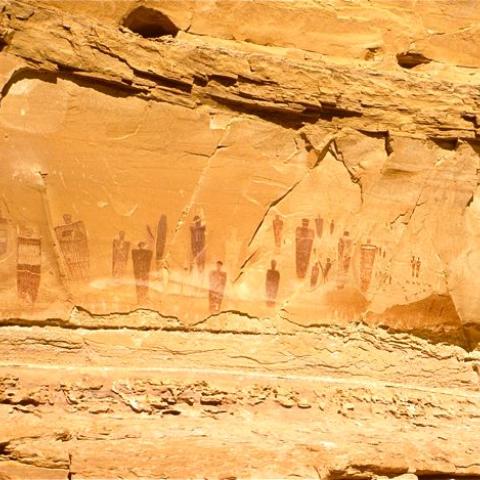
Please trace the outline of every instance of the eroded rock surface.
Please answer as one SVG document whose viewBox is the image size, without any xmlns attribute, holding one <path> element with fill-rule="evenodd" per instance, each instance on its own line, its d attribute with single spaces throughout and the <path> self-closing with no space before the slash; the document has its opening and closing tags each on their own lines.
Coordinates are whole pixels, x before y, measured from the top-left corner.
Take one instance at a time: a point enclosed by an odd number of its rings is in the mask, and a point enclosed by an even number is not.
<svg viewBox="0 0 480 480">
<path fill-rule="evenodd" d="M 369 0 L 293 1 L 186 0 L 112 1 L 0 0 L 0 291 L 0 478 L 392 478 L 479 477 L 480 199 L 478 30 L 480 7 L 476 0 L 460 1 L 454 10 L 448 1 Z"/>
</svg>

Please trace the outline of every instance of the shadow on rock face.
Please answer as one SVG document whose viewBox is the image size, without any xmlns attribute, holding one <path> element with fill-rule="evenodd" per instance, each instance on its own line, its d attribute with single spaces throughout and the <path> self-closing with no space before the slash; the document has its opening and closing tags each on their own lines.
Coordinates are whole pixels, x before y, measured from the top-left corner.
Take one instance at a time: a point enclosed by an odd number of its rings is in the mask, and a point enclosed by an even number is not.
<svg viewBox="0 0 480 480">
<path fill-rule="evenodd" d="M 148 7 L 140 6 L 129 13 L 122 22 L 123 26 L 145 38 L 156 38 L 164 36 L 174 36 L 178 33 L 179 29 L 170 19 L 168 16 L 157 10 Z"/>
<path fill-rule="evenodd" d="M 369 325 L 376 324 L 390 325 L 392 330 L 407 332 L 429 340 L 435 342 L 448 342 L 468 348 L 471 343 L 467 337 L 462 321 L 456 310 L 455 306 L 450 296 L 434 294 L 422 300 L 404 305 L 396 305 L 379 314 L 369 312 L 367 316 L 367 322 Z"/>
</svg>

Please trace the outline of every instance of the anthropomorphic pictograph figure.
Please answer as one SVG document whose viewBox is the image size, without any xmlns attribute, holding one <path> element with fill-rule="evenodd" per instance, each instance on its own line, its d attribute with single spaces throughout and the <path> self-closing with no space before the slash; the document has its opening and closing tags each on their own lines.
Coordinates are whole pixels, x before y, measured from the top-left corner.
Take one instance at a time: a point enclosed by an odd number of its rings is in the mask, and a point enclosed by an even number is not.
<svg viewBox="0 0 480 480">
<path fill-rule="evenodd" d="M 201 218 L 198 215 L 194 217 L 193 222 L 190 228 L 191 234 L 191 251 L 194 265 L 196 265 L 199 272 L 203 272 L 205 266 L 206 254 L 206 225 L 202 224 Z"/>
<path fill-rule="evenodd" d="M 309 228 L 309 219 L 302 219 L 302 225 L 296 228 L 296 271 L 297 277 L 301 279 L 305 278 L 308 268 L 313 245 L 314 235 L 313 229 Z"/>
<path fill-rule="evenodd" d="M 167 219 L 166 215 L 161 215 L 157 227 L 155 247 L 155 257 L 157 269 L 161 267 L 163 258 L 165 251 L 166 240 L 167 234 Z"/>
<path fill-rule="evenodd" d="M 80 280 L 87 280 L 89 276 L 89 253 L 86 229 L 83 221 L 72 222 L 72 217 L 68 214 L 63 215 L 64 224 L 56 227 L 55 232 L 63 258 L 67 267 L 68 278 L 75 281 Z"/>
<path fill-rule="evenodd" d="M 421 263 L 420 257 L 417 257 L 417 259 L 415 263 L 415 277 L 418 278 L 419 278 L 420 273 Z"/>
<path fill-rule="evenodd" d="M 416 260 L 415 256 L 412 256 L 410 261 L 411 269 L 411 277 L 414 278 L 415 278 L 416 272 Z"/>
<path fill-rule="evenodd" d="M 209 277 L 209 308 L 211 313 L 216 313 L 220 312 L 223 300 L 227 277 L 226 272 L 223 272 L 222 269 L 223 263 L 220 261 L 216 261 L 216 269 L 210 272 Z"/>
<path fill-rule="evenodd" d="M 335 228 L 335 223 L 333 218 L 330 223 L 329 231 L 330 229 L 330 235 L 333 235 Z"/>
<path fill-rule="evenodd" d="M 9 241 L 9 224 L 8 219 L 3 217 L 2 212 L 0 209 L 0 256 L 2 256 L 7 253 Z"/>
<path fill-rule="evenodd" d="M 344 231 L 343 236 L 339 239 L 338 244 L 338 262 L 339 260 L 338 268 L 343 272 L 341 273 L 347 274 L 349 269 L 352 255 L 352 251 L 353 243 L 348 231 Z"/>
<path fill-rule="evenodd" d="M 130 242 L 125 240 L 125 231 L 120 231 L 117 238 L 114 239 L 112 243 L 112 274 L 114 278 L 118 279 L 124 276 L 126 269 L 129 255 L 130 251 Z"/>
<path fill-rule="evenodd" d="M 366 292 L 370 285 L 376 255 L 378 250 L 375 245 L 371 244 L 370 239 L 368 239 L 366 243 L 361 245 L 360 250 L 360 287 L 362 292 Z"/>
<path fill-rule="evenodd" d="M 132 250 L 131 255 L 132 253 L 133 270 L 136 283 L 137 302 L 140 304 L 147 298 L 149 289 L 149 280 L 153 251 L 146 248 L 146 242 L 140 242 L 137 248 Z"/>
<path fill-rule="evenodd" d="M 341 289 L 344 287 L 347 281 L 348 273 L 352 256 L 353 243 L 348 231 L 344 231 L 343 235 L 338 241 L 338 256 L 337 279 L 337 288 Z"/>
<path fill-rule="evenodd" d="M 313 288 L 317 285 L 320 272 L 321 268 L 320 267 L 320 262 L 318 261 L 313 264 L 311 271 L 310 282 L 310 287 Z"/>
<path fill-rule="evenodd" d="M 328 258 L 327 258 L 324 266 L 321 261 L 320 263 L 319 261 L 322 272 L 323 282 L 324 284 L 328 282 L 329 278 L 329 274 L 333 265 L 332 259 Z"/>
<path fill-rule="evenodd" d="M 272 222 L 273 228 L 275 247 L 280 250 L 282 239 L 282 232 L 284 223 L 280 216 L 279 215 L 275 215 L 275 217 Z"/>
<path fill-rule="evenodd" d="M 38 293 L 41 277 L 41 238 L 35 234 L 32 228 L 26 228 L 22 230 L 17 239 L 17 291 L 19 299 L 31 304 L 35 303 Z"/>
<path fill-rule="evenodd" d="M 274 306 L 276 302 L 276 298 L 278 293 L 280 277 L 280 274 L 278 270 L 276 270 L 277 262 L 274 260 L 272 260 L 270 269 L 266 272 L 266 288 L 267 306 Z"/>
<path fill-rule="evenodd" d="M 319 239 L 323 238 L 322 237 L 323 231 L 324 220 L 321 216 L 317 216 L 317 217 L 315 220 L 316 234 Z"/>
</svg>

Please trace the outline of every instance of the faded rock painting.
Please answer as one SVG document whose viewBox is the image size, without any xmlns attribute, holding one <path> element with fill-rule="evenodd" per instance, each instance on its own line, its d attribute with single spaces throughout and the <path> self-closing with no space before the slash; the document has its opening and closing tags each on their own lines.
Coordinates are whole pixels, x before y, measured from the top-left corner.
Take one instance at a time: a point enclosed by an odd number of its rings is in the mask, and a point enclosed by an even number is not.
<svg viewBox="0 0 480 480">
<path fill-rule="evenodd" d="M 0 211 L 0 256 L 2 256 L 6 254 L 8 250 L 9 242 L 9 226 L 7 218 L 2 217 L 1 210 Z"/>
<path fill-rule="evenodd" d="M 90 262 L 87 235 L 84 222 L 80 221 L 73 222 L 70 214 L 63 215 L 64 224 L 55 227 L 55 233 L 63 259 L 66 265 L 67 275 L 70 280 L 77 281 L 84 281 L 88 280 L 89 274 L 89 264 Z"/>
<path fill-rule="evenodd" d="M 150 272 L 152 260 L 153 252 L 152 250 L 147 248 L 145 242 L 139 242 L 138 247 L 132 250 L 132 257 L 133 269 L 135 280 L 137 299 L 138 303 L 140 304 L 147 299 L 149 288 Z"/>
<path fill-rule="evenodd" d="M 206 254 L 206 225 L 202 224 L 201 218 L 199 216 L 195 216 L 192 224 L 190 228 L 191 230 L 191 243 L 192 263 L 192 267 L 195 266 L 201 274 L 205 268 Z"/>
<path fill-rule="evenodd" d="M 303 325 L 360 321 L 415 330 L 427 317 L 442 330 L 445 319 L 428 314 L 428 306 L 448 297 L 458 315 L 457 324 L 477 323 L 477 264 L 466 261 L 479 248 L 478 182 L 479 154 L 467 143 L 449 151 L 432 141 L 362 134 L 345 129 L 331 135 L 315 125 L 315 138 L 324 138 L 321 150 L 306 146 L 305 134 L 269 122 L 219 114 L 214 108 L 200 112 L 158 102 L 145 107 L 145 101 L 133 97 L 124 111 L 122 100 L 60 80 L 63 90 L 85 97 L 80 106 L 70 108 L 67 96 L 52 114 L 63 118 L 42 138 L 19 127 L 1 126 L 10 135 L 3 149 L 6 160 L 0 167 L 4 178 L 15 178 L 15 190 L 2 179 L 3 201 L 0 217 L 0 279 L 7 299 L 5 310 L 40 316 L 80 306 L 94 313 L 127 312 L 145 308 L 178 318 L 188 327 L 227 310 L 279 322 L 290 320 Z M 26 79 L 26 94 L 40 122 L 43 107 L 55 94 L 55 86 Z M 412 312 L 408 327 L 390 312 L 408 306 Z M 111 112 L 120 109 L 124 114 L 120 120 Z M 69 137 L 80 139 L 69 150 Z M 85 133 L 83 126 L 86 121 L 92 126 Z M 29 136 L 29 148 L 25 148 L 25 135 Z M 44 137 L 56 141 L 46 145 Z M 9 115 L 19 115 L 12 107 Z"/>
<path fill-rule="evenodd" d="M 270 268 L 266 274 L 266 290 L 267 306 L 272 307 L 275 305 L 279 287 L 280 277 L 280 273 L 276 268 L 277 264 L 275 260 L 272 260 Z"/>
<path fill-rule="evenodd" d="M 209 274 L 209 308 L 211 313 L 217 313 L 221 311 L 222 304 L 227 278 L 226 272 L 222 271 L 223 264 L 220 260 L 216 264 L 216 269 L 211 271 Z"/>
<path fill-rule="evenodd" d="M 114 278 L 120 279 L 124 277 L 127 267 L 130 251 L 130 242 L 125 239 L 125 231 L 120 231 L 117 238 L 113 239 L 112 258 L 112 274 Z"/>
<path fill-rule="evenodd" d="M 41 265 L 42 261 L 41 250 L 41 238 L 35 235 L 34 230 L 27 227 L 20 232 L 17 238 L 17 282 L 18 296 L 20 300 L 34 304 L 36 300 L 39 288 L 41 277 Z"/>
<path fill-rule="evenodd" d="M 314 231 L 309 226 L 309 219 L 302 219 L 301 226 L 297 227 L 296 232 L 296 273 L 298 278 L 301 279 L 305 278 L 309 265 L 310 259 L 314 236 Z"/>
</svg>

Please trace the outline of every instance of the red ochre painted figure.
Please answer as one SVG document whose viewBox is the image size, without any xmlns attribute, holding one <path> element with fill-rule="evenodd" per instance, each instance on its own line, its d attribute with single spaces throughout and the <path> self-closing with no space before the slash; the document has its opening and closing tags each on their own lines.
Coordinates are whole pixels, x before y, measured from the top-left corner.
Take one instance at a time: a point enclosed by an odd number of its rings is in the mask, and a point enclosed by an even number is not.
<svg viewBox="0 0 480 480">
<path fill-rule="evenodd" d="M 272 223 L 273 225 L 274 238 L 275 244 L 275 246 L 278 250 L 281 246 L 282 236 L 282 232 L 284 223 L 282 219 L 281 219 L 279 215 L 275 215 L 275 217 Z"/>
<path fill-rule="evenodd" d="M 376 254 L 378 249 L 375 245 L 371 244 L 370 239 L 368 239 L 366 244 L 362 244 L 360 248 L 361 255 L 360 258 L 360 287 L 362 292 L 366 292 L 369 288 L 372 276 Z"/>
<path fill-rule="evenodd" d="M 420 257 L 417 257 L 415 269 L 415 274 L 416 278 L 418 278 L 420 273 L 421 264 Z"/>
<path fill-rule="evenodd" d="M 339 239 L 338 244 L 338 251 L 339 267 L 343 273 L 347 273 L 349 269 L 351 259 L 353 242 L 349 235 L 349 231 L 344 231 L 343 236 Z"/>
<path fill-rule="evenodd" d="M 331 235 L 334 233 L 335 227 L 335 223 L 333 218 L 330 223 L 330 233 Z"/>
<path fill-rule="evenodd" d="M 0 209 L 0 256 L 1 256 L 7 253 L 8 247 L 9 231 L 9 227 L 8 220 L 2 216 L 2 213 Z"/>
<path fill-rule="evenodd" d="M 266 288 L 267 306 L 274 306 L 276 302 L 276 298 L 278 293 L 280 277 L 280 274 L 278 270 L 276 270 L 277 263 L 274 259 L 271 262 L 271 268 L 267 271 L 266 276 Z"/>
<path fill-rule="evenodd" d="M 421 263 L 420 257 L 411 256 L 411 262 L 410 260 L 411 266 L 411 274 L 412 278 L 418 278 L 420 273 Z"/>
<path fill-rule="evenodd" d="M 136 282 L 137 301 L 140 303 L 146 299 L 149 291 L 149 279 L 151 264 L 153 253 L 152 249 L 146 249 L 146 242 L 140 242 L 137 248 L 132 250 L 132 258 L 134 275 Z"/>
<path fill-rule="evenodd" d="M 216 313 L 220 312 L 223 300 L 226 283 L 227 276 L 226 272 L 223 272 L 222 269 L 223 263 L 220 261 L 216 261 L 216 269 L 210 272 L 209 277 L 209 308 L 211 313 Z"/>
<path fill-rule="evenodd" d="M 317 285 L 320 272 L 320 264 L 317 260 L 312 267 L 311 272 L 310 283 L 310 287 L 313 288 Z"/>
<path fill-rule="evenodd" d="M 338 257 L 337 280 L 337 288 L 341 289 L 345 286 L 350 265 L 352 255 L 352 251 L 353 243 L 348 231 L 344 231 L 343 236 L 339 239 L 338 244 Z"/>
<path fill-rule="evenodd" d="M 328 280 L 329 273 L 332 267 L 333 263 L 329 257 L 328 259 L 327 257 L 326 262 L 324 266 L 320 261 L 320 266 L 322 271 L 323 283 L 326 283 Z"/>
<path fill-rule="evenodd" d="M 156 241 L 155 246 L 155 256 L 157 268 L 161 267 L 165 251 L 166 240 L 167 236 L 167 216 L 163 214 L 160 217 L 157 227 Z"/>
<path fill-rule="evenodd" d="M 32 229 L 26 229 L 18 236 L 17 243 L 17 289 L 18 297 L 24 301 L 32 304 L 36 301 L 40 283 L 41 275 L 41 238 L 34 236 Z"/>
<path fill-rule="evenodd" d="M 124 276 L 126 269 L 129 255 L 130 251 L 130 242 L 125 240 L 125 231 L 120 231 L 117 238 L 113 240 L 112 268 L 112 274 L 114 278 L 120 278 Z"/>
<path fill-rule="evenodd" d="M 87 280 L 89 276 L 89 253 L 86 229 L 83 221 L 72 222 L 72 216 L 66 213 L 63 217 L 65 223 L 55 228 L 55 233 L 58 240 L 59 246 L 67 267 L 68 276 L 70 280 Z"/>
<path fill-rule="evenodd" d="M 296 228 L 296 271 L 297 277 L 301 279 L 305 278 L 308 269 L 314 238 L 314 233 L 313 229 L 309 228 L 309 219 L 302 219 L 302 225 Z"/>
<path fill-rule="evenodd" d="M 316 220 L 315 218 L 316 233 L 317 237 L 321 239 L 322 238 L 324 221 L 322 217 L 321 216 L 317 216 Z"/>
<path fill-rule="evenodd" d="M 191 250 L 194 264 L 196 264 L 199 272 L 203 272 L 205 264 L 206 252 L 206 226 L 202 224 L 201 219 L 198 215 L 194 217 L 193 222 L 190 228 L 191 232 Z"/>
</svg>

